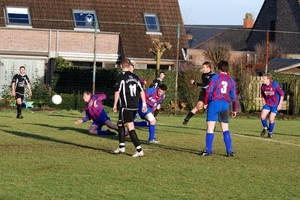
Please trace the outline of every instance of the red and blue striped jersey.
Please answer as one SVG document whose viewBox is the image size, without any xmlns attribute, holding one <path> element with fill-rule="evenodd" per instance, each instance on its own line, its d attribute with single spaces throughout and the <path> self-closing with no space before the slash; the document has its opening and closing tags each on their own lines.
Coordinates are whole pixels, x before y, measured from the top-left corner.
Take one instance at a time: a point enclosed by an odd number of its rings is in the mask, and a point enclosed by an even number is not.
<svg viewBox="0 0 300 200">
<path fill-rule="evenodd" d="M 162 102 L 165 98 L 165 94 L 163 94 L 160 96 L 159 97 L 158 92 L 159 88 L 156 88 L 152 87 L 148 89 L 147 89 L 145 93 L 145 97 L 147 106 L 148 107 L 152 109 L 151 112 L 154 112 L 159 104 L 163 103 Z"/>
<path fill-rule="evenodd" d="M 238 102 L 236 92 L 236 84 L 234 80 L 226 73 L 220 72 L 220 73 L 213 76 L 212 77 L 209 84 L 208 88 L 207 88 L 205 97 L 204 101 L 204 105 L 207 105 L 209 101 L 216 101 L 218 100 L 223 101 L 232 102 L 232 105 L 233 111 L 237 111 L 238 107 Z"/>
<path fill-rule="evenodd" d="M 84 123 L 85 121 L 91 120 L 95 121 L 96 119 L 100 118 L 101 113 L 104 111 L 104 107 L 101 101 L 106 99 L 106 96 L 103 92 L 102 94 L 93 94 L 90 99 L 86 104 L 85 111 L 86 116 L 82 119 Z M 94 106 L 94 102 L 96 102 L 97 106 L 97 107 Z"/>
<path fill-rule="evenodd" d="M 280 86 L 277 82 L 271 81 L 269 85 L 263 84 L 262 83 L 261 89 L 261 93 L 262 97 L 264 100 L 266 105 L 273 106 L 277 106 L 279 103 L 281 95 L 282 96 L 284 96 L 284 92 Z"/>
</svg>

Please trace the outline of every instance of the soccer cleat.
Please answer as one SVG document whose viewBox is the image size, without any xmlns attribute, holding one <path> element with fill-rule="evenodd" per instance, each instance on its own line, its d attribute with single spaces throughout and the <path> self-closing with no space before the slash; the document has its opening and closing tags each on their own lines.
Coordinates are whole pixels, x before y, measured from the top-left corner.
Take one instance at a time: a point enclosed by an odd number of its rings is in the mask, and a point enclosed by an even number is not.
<svg viewBox="0 0 300 200">
<path fill-rule="evenodd" d="M 235 155 L 235 153 L 233 152 L 227 152 L 227 157 L 234 157 Z"/>
<path fill-rule="evenodd" d="M 267 130 L 267 129 L 264 128 L 261 133 L 261 136 L 264 136 L 266 134 Z"/>
<path fill-rule="evenodd" d="M 130 137 L 130 135 L 128 131 L 125 131 L 125 137 Z"/>
<path fill-rule="evenodd" d="M 204 156 L 208 156 L 212 155 L 211 151 L 210 153 L 206 152 L 206 150 L 205 150 L 203 151 L 198 155 Z"/>
<path fill-rule="evenodd" d="M 144 154 L 143 150 L 139 152 L 137 151 L 131 156 L 133 157 L 139 157 L 144 156 Z"/>
<path fill-rule="evenodd" d="M 24 115 L 17 115 L 17 117 L 15 118 L 21 119 L 25 118 L 22 116 Z"/>
<path fill-rule="evenodd" d="M 148 141 L 150 143 L 159 143 L 161 141 L 157 141 L 156 139 Z"/>
<path fill-rule="evenodd" d="M 272 134 L 270 133 L 269 132 L 267 137 L 269 138 L 272 138 Z"/>
<path fill-rule="evenodd" d="M 122 148 L 117 148 L 114 152 L 115 154 L 124 153 L 125 151 L 125 147 L 120 147 Z"/>
<path fill-rule="evenodd" d="M 116 133 L 111 131 L 112 130 L 107 129 L 108 135 L 114 135 L 112 136 L 116 135 Z"/>
<path fill-rule="evenodd" d="M 189 120 L 188 119 L 184 119 L 183 124 L 184 125 L 186 126 Z"/>
</svg>

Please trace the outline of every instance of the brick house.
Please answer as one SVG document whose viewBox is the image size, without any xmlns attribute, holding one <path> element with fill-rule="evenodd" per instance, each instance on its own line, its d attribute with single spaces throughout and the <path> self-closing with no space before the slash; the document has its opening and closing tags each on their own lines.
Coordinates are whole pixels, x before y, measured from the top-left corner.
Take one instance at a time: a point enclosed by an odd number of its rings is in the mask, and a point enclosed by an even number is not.
<svg viewBox="0 0 300 200">
<path fill-rule="evenodd" d="M 157 38 L 163 42 L 168 42 L 172 44 L 172 50 L 164 52 L 161 62 L 161 68 L 172 69 L 176 64 L 176 59 L 177 53 L 176 49 L 178 24 L 180 25 L 180 34 L 179 49 L 187 48 L 187 44 L 183 22 L 180 11 L 179 5 L 177 0 L 155 0 L 147 2 L 142 1 L 120 0 L 111 1 L 103 0 L 89 0 L 83 1 L 73 0 L 61 1 L 55 0 L 51 1 L 39 0 L 24 0 L 14 1 L 4 0 L 1 2 L 0 17 L 0 86 L 4 84 L 4 81 L 10 73 L 16 73 L 20 65 L 26 65 L 27 74 L 31 77 L 34 73 L 48 81 L 46 75 L 54 68 L 54 58 L 60 56 L 79 65 L 88 66 L 92 66 L 95 60 L 97 67 L 117 67 L 117 63 L 125 57 L 135 60 L 137 68 L 145 69 L 155 67 L 156 62 L 153 55 L 149 52 L 149 48 L 153 47 L 152 38 Z M 182 52 L 178 59 L 183 59 Z"/>
</svg>

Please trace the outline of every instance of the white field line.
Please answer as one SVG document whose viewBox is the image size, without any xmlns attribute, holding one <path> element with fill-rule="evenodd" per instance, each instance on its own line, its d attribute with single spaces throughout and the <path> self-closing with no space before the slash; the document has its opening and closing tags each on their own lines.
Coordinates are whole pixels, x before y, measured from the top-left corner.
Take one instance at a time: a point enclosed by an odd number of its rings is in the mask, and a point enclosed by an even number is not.
<svg viewBox="0 0 300 200">
<path fill-rule="evenodd" d="M 261 140 L 265 141 L 270 142 L 278 143 L 288 145 L 300 147 L 300 144 L 298 144 L 287 142 L 272 139 L 268 138 L 255 137 L 251 136 L 244 135 L 233 133 L 231 133 L 231 135 L 238 136 L 238 137 L 242 137 L 254 139 Z M 182 128 L 182 125 L 178 126 L 179 125 L 175 125 L 167 124 L 157 123 L 158 125 L 162 125 L 171 126 L 178 127 Z M 195 128 L 194 126 L 193 128 Z"/>
</svg>

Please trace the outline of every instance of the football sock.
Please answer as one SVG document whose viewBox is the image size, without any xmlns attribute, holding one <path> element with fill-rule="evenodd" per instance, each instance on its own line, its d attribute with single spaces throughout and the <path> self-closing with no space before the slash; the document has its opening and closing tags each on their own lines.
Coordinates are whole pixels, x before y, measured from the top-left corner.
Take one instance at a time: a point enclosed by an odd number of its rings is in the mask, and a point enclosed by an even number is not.
<svg viewBox="0 0 300 200">
<path fill-rule="evenodd" d="M 159 110 L 156 109 L 154 112 L 154 117 L 155 117 L 159 114 Z"/>
<path fill-rule="evenodd" d="M 224 132 L 223 133 L 223 137 L 226 149 L 227 154 L 228 153 L 231 153 L 232 151 L 232 141 L 229 130 L 228 130 Z"/>
<path fill-rule="evenodd" d="M 136 147 L 137 152 L 141 152 L 142 151 L 142 147 L 140 145 Z"/>
<path fill-rule="evenodd" d="M 120 143 L 119 146 L 119 148 L 121 148 L 125 147 L 125 143 Z"/>
<path fill-rule="evenodd" d="M 17 104 L 17 114 L 20 115 L 22 114 L 22 104 Z"/>
<path fill-rule="evenodd" d="M 212 151 L 212 147 L 214 138 L 214 134 L 212 133 L 207 133 L 206 136 L 206 151 L 207 153 L 211 153 Z"/>
<path fill-rule="evenodd" d="M 262 119 L 261 121 L 264 128 L 267 128 L 268 127 L 267 123 L 267 119 Z"/>
<path fill-rule="evenodd" d="M 140 144 L 140 143 L 137 135 L 135 130 L 134 129 L 130 131 L 129 132 L 130 138 L 132 142 L 136 148 L 141 145 Z"/>
<path fill-rule="evenodd" d="M 194 115 L 195 114 L 190 111 L 187 115 L 185 119 L 188 120 L 194 116 Z"/>
<path fill-rule="evenodd" d="M 271 123 L 269 125 L 269 133 L 272 133 L 274 129 L 275 125 L 275 122 Z"/>
<path fill-rule="evenodd" d="M 121 143 L 125 143 L 125 131 L 124 126 L 118 126 L 119 141 Z"/>
<path fill-rule="evenodd" d="M 147 125 L 147 121 L 142 121 L 138 122 L 134 122 L 135 127 L 136 126 L 145 127 L 149 126 Z"/>
<path fill-rule="evenodd" d="M 149 127 L 149 137 L 148 141 L 150 141 L 154 140 L 155 136 L 155 133 L 156 125 L 154 125 L 150 124 Z"/>
</svg>

